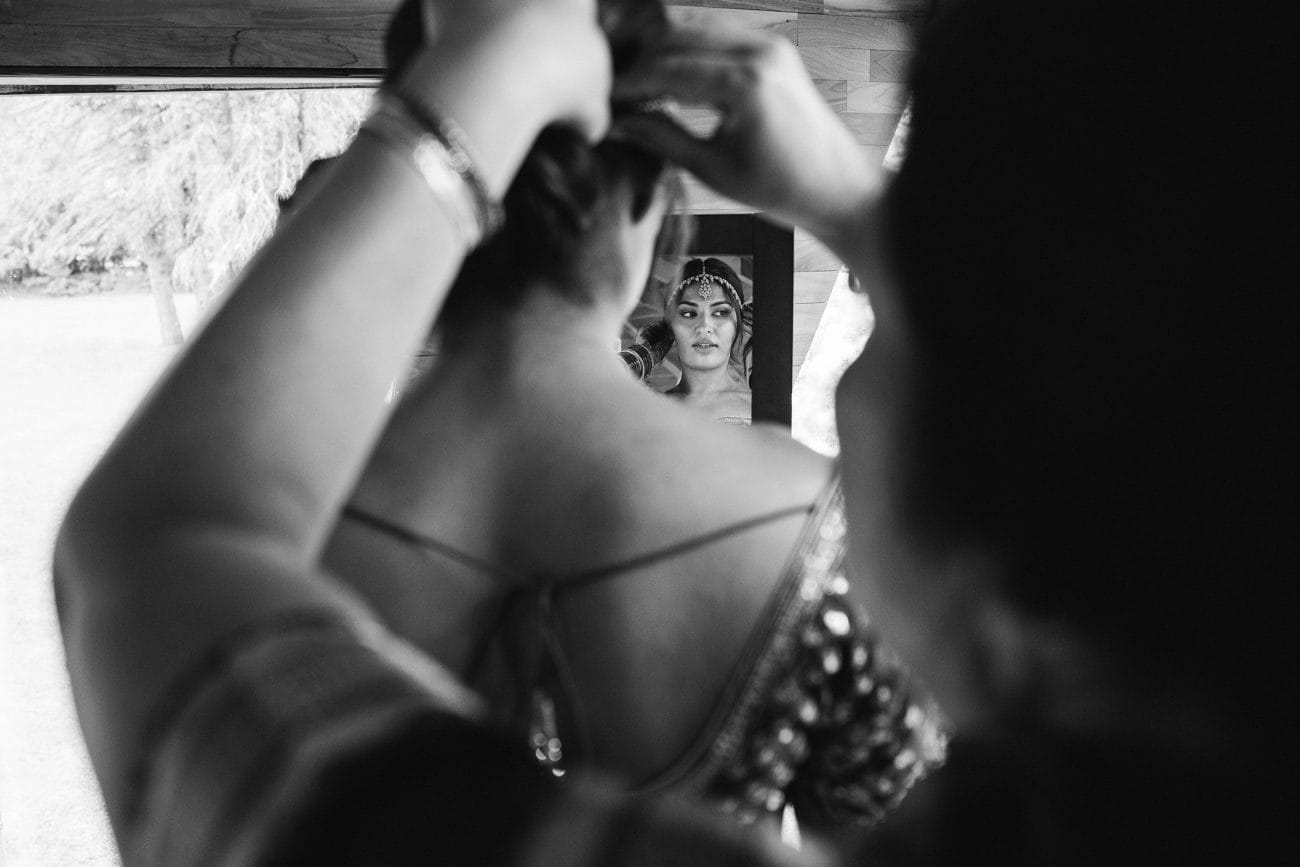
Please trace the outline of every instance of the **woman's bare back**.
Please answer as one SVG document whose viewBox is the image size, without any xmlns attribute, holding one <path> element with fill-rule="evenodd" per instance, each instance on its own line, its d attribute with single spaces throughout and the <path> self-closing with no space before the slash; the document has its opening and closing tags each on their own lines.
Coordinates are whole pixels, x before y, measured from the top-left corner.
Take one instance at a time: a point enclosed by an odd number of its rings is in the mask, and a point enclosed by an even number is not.
<svg viewBox="0 0 1300 867">
<path fill-rule="evenodd" d="M 404 528 L 429 545 L 344 518 L 326 561 L 412 641 L 474 678 L 503 716 L 518 719 L 530 712 L 526 671 L 542 643 L 533 614 L 519 615 L 519 600 L 546 590 L 551 608 L 544 628 L 553 635 L 566 679 L 561 721 L 579 729 L 589 759 L 637 780 L 666 767 L 699 734 L 783 569 L 812 503 L 831 475 L 830 461 L 796 444 L 779 428 L 739 428 L 715 423 L 626 379 L 623 370 L 574 365 L 571 378 L 538 383 L 494 383 L 502 392 L 466 392 L 453 370 L 398 411 L 396 427 L 427 434 L 387 440 L 352 500 L 358 513 Z M 420 423 L 421 413 L 438 419 L 437 425 Z"/>
</svg>

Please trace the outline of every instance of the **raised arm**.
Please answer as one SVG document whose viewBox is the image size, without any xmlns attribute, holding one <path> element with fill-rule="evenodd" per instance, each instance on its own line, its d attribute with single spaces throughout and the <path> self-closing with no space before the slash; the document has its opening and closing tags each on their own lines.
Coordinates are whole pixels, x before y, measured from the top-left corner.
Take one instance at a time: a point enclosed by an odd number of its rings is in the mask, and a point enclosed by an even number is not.
<svg viewBox="0 0 1300 867">
<path fill-rule="evenodd" d="M 619 121 L 612 134 L 640 142 L 681 164 L 714 189 L 809 231 L 821 239 L 858 274 L 868 272 L 874 261 L 875 210 L 885 183 L 884 173 L 866 159 L 850 134 L 817 92 L 795 49 L 787 40 L 767 33 L 680 27 L 672 33 L 660 51 L 649 54 L 632 73 L 615 82 L 615 99 L 636 100 L 672 99 L 683 104 L 711 107 L 721 115 L 721 124 L 710 138 L 696 138 L 664 116 L 630 115 Z"/>
<path fill-rule="evenodd" d="M 322 189 L 272 238 L 239 279 L 230 296 L 144 403 L 77 494 L 54 552 L 56 585 L 76 703 L 111 817 L 119 821 L 147 717 L 178 673 L 230 631 L 277 611 L 307 607 L 352 608 L 348 599 L 325 582 L 310 580 L 319 547 L 384 422 L 386 385 L 403 368 L 434 315 L 465 252 L 458 219 L 416 169 L 410 152 L 366 134 L 354 141 Z M 404 69 L 399 85 L 459 124 L 490 194 L 500 196 L 542 126 L 568 121 L 593 137 L 602 133 L 608 113 L 608 55 L 591 0 L 428 0 L 423 7 L 429 46 Z"/>
</svg>

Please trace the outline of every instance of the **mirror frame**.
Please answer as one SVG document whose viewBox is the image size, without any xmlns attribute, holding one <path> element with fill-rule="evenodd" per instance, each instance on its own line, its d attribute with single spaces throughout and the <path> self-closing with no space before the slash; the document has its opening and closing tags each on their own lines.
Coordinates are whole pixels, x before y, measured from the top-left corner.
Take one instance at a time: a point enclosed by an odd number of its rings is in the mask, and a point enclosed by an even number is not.
<svg viewBox="0 0 1300 867">
<path fill-rule="evenodd" d="M 790 428 L 793 373 L 794 238 L 792 230 L 774 223 L 757 213 L 694 214 L 695 232 L 687 253 L 692 256 L 722 255 L 750 257 L 752 263 L 754 347 L 752 361 L 751 389 L 753 394 L 752 415 L 754 422 L 776 422 Z"/>
</svg>

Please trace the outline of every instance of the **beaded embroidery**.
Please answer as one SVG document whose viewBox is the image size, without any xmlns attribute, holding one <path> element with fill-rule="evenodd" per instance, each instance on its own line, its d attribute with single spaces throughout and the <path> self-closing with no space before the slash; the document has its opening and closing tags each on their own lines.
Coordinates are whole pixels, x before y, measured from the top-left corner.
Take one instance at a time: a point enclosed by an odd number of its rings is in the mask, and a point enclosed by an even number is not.
<svg viewBox="0 0 1300 867">
<path fill-rule="evenodd" d="M 849 584 L 844 572 L 845 529 L 842 496 L 835 482 L 808 522 L 787 569 L 711 722 L 697 741 L 697 747 L 639 791 L 685 791 L 713 800 L 745 822 L 780 813 L 789 802 L 804 816 L 816 815 L 831 822 L 872 825 L 898 804 L 915 782 L 944 762 L 948 731 L 938 708 L 915 688 L 899 660 L 872 633 L 865 615 L 847 599 Z M 535 707 L 532 745 L 540 765 L 555 773 L 561 748 L 552 721 L 548 727 Z"/>
<path fill-rule="evenodd" d="M 813 812 L 830 821 L 872 825 L 898 804 L 913 784 L 944 760 L 947 738 L 936 708 L 915 699 L 903 667 L 874 637 L 846 598 L 847 582 L 842 575 L 834 575 L 798 632 L 791 654 L 793 658 L 762 701 L 753 708 L 743 738 L 725 745 L 727 763 L 705 792 L 744 821 L 780 811 L 789 800 L 803 816 Z"/>
</svg>

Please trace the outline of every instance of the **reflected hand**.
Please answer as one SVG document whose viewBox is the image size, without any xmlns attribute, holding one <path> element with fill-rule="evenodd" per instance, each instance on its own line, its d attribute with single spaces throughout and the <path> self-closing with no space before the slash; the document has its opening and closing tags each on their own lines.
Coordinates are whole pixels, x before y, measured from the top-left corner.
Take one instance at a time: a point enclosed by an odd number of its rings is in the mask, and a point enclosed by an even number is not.
<svg viewBox="0 0 1300 867">
<path fill-rule="evenodd" d="M 830 245 L 852 243 L 881 186 L 882 172 L 873 166 L 814 86 L 795 49 L 787 40 L 770 34 L 677 27 L 657 50 L 614 84 L 616 100 L 670 98 L 684 104 L 709 106 L 720 113 L 723 121 L 709 138 L 696 138 L 663 114 L 638 114 L 619 119 L 610 135 L 643 144 L 682 165 L 715 190 L 813 232 Z"/>
</svg>

